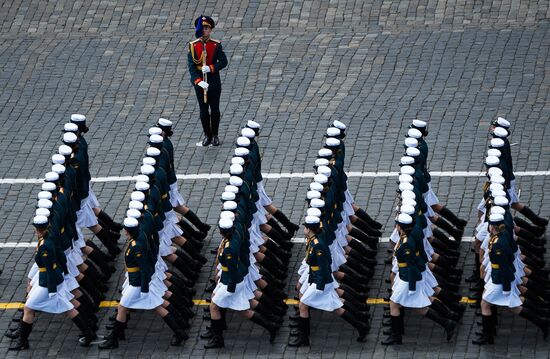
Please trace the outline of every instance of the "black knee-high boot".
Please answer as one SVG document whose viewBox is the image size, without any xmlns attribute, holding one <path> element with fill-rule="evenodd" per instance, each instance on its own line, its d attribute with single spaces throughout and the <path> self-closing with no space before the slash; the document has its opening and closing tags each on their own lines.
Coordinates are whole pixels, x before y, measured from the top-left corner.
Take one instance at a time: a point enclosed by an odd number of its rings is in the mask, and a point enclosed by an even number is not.
<svg viewBox="0 0 550 359">
<path fill-rule="evenodd" d="M 525 206 L 524 207 L 520 212 L 523 215 L 527 218 L 534 224 L 539 227 L 544 228 L 546 228 L 548 224 L 548 220 L 540 217 L 532 211 L 529 207 Z"/>
<path fill-rule="evenodd" d="M 272 258 L 265 256 L 259 264 L 266 270 L 278 279 L 282 280 L 286 279 L 287 275 L 283 268 L 279 267 Z"/>
<path fill-rule="evenodd" d="M 267 224 L 274 228 L 284 236 L 288 238 L 286 239 L 289 240 L 292 238 L 289 233 L 282 229 L 282 228 L 278 223 L 272 216 L 267 222 Z"/>
<path fill-rule="evenodd" d="M 383 345 L 389 345 L 402 344 L 403 323 L 400 316 L 390 316 L 391 324 L 391 329 L 390 334 L 380 343 Z"/>
<path fill-rule="evenodd" d="M 95 234 L 96 236 L 100 241 L 107 249 L 109 253 L 109 255 L 113 258 L 120 254 L 121 250 L 116 244 L 118 239 L 114 234 L 114 232 L 112 232 L 104 228 L 102 228 L 99 232 Z"/>
<path fill-rule="evenodd" d="M 283 212 L 279 209 L 277 211 L 273 213 L 273 216 L 286 228 L 288 233 L 291 238 L 294 237 L 295 233 L 299 230 L 299 226 L 291 222 Z"/>
<path fill-rule="evenodd" d="M 110 264 L 108 259 L 103 256 L 103 253 L 99 252 L 95 250 L 93 250 L 87 255 L 89 259 L 90 259 L 99 267 L 105 276 L 105 277 L 109 278 L 116 270 L 117 269 L 113 266 L 115 265 Z"/>
<path fill-rule="evenodd" d="M 362 255 L 367 258 L 375 258 L 377 253 L 375 250 L 370 249 L 367 245 L 362 243 L 361 241 L 354 239 L 352 239 L 348 244 L 352 249 L 358 251 Z"/>
<path fill-rule="evenodd" d="M 549 333 L 549 322 L 539 317 L 536 313 L 525 307 L 523 307 L 520 313 L 520 316 L 528 320 L 533 323 L 543 331 L 544 340 L 548 337 Z"/>
<path fill-rule="evenodd" d="M 103 210 L 101 210 L 97 216 L 97 218 L 101 220 L 107 227 L 110 230 L 114 232 L 120 232 L 123 228 L 123 227 L 120 223 L 116 222 Z"/>
<path fill-rule="evenodd" d="M 273 342 L 280 327 L 281 326 L 276 323 L 271 321 L 267 318 L 261 314 L 255 311 L 253 315 L 250 319 L 253 323 L 257 324 L 268 330 L 268 331 L 270 335 L 270 343 L 274 343 Z"/>
<path fill-rule="evenodd" d="M 172 340 L 170 344 L 173 346 L 180 346 L 183 341 L 188 339 L 188 336 L 184 329 L 181 327 L 173 313 L 167 312 L 169 313 L 162 318 L 174 333 Z"/>
<path fill-rule="evenodd" d="M 439 266 L 441 266 L 445 268 L 450 274 L 454 275 L 461 276 L 463 272 L 461 269 L 455 268 L 455 264 L 454 264 L 444 256 L 440 254 L 435 263 Z"/>
<path fill-rule="evenodd" d="M 182 258 L 178 257 L 177 257 L 172 264 L 174 265 L 174 267 L 180 271 L 180 273 L 190 280 L 190 281 L 194 283 L 198 278 L 198 274 L 194 269 L 189 267 L 187 263 Z"/>
<path fill-rule="evenodd" d="M 274 228 L 272 227 L 269 232 L 265 233 L 265 234 L 282 248 L 285 250 L 289 251 L 293 247 L 293 243 L 286 240 L 282 234 Z"/>
<path fill-rule="evenodd" d="M 471 282 L 469 283 L 476 282 L 480 279 L 480 262 L 479 255 L 478 253 L 474 253 L 474 257 L 475 263 L 474 269 L 471 276 L 465 279 L 466 282 Z"/>
<path fill-rule="evenodd" d="M 437 217 L 437 218 L 433 223 L 438 227 L 442 229 L 451 235 L 455 240 L 460 241 L 461 241 L 463 234 L 463 230 L 457 229 L 447 222 L 441 217 Z"/>
<path fill-rule="evenodd" d="M 371 269 L 375 267 L 377 263 L 376 259 L 374 258 L 369 258 L 362 255 L 361 253 L 357 251 L 352 248 L 351 247 L 348 253 L 348 258 L 352 258 L 358 261 L 363 266 Z"/>
<path fill-rule="evenodd" d="M 350 232 L 349 233 L 352 237 L 367 245 L 372 249 L 376 249 L 378 244 L 378 238 L 370 237 L 366 234 L 364 233 L 360 230 L 356 228 L 352 228 Z"/>
<path fill-rule="evenodd" d="M 223 324 L 221 319 L 217 320 L 211 319 L 210 328 L 211 333 L 212 331 L 212 335 L 209 339 L 208 343 L 204 345 L 205 350 L 206 349 L 219 348 L 223 348 L 224 346 L 223 333 Z"/>
<path fill-rule="evenodd" d="M 353 314 L 350 311 L 346 310 L 341 316 L 344 320 L 351 324 L 352 326 L 358 330 L 359 334 L 359 335 L 356 340 L 359 342 L 365 341 L 364 340 L 367 334 L 370 329 L 370 325 L 361 321 Z"/>
<path fill-rule="evenodd" d="M 360 311 L 363 312 L 369 312 L 370 309 L 368 304 L 365 302 L 360 302 L 360 300 L 349 293 L 344 291 L 341 297 L 342 298 L 347 302 L 349 302 Z"/>
<path fill-rule="evenodd" d="M 494 327 L 497 325 L 494 325 L 492 316 L 488 316 L 482 315 L 482 320 L 483 330 L 480 336 L 472 340 L 472 344 L 479 345 L 494 344 Z"/>
<path fill-rule="evenodd" d="M 446 319 L 434 310 L 430 308 L 428 308 L 428 310 L 425 316 L 429 319 L 433 320 L 444 328 L 446 332 L 446 337 L 447 341 L 451 341 L 450 340 L 454 334 L 457 323 L 454 321 Z"/>
<path fill-rule="evenodd" d="M 365 210 L 364 210 L 360 208 L 356 211 L 355 210 L 355 215 L 360 218 L 373 228 L 379 230 L 381 229 L 383 225 L 370 217 Z"/>
<path fill-rule="evenodd" d="M 291 252 L 283 249 L 272 240 L 269 239 L 263 244 L 268 251 L 274 254 L 281 260 L 286 262 L 287 263 L 291 256 Z"/>
<path fill-rule="evenodd" d="M 84 335 L 84 336 L 80 343 L 81 346 L 86 347 L 90 345 L 92 341 L 96 339 L 97 335 L 91 329 L 86 321 L 80 312 L 78 315 L 71 319 Z"/>
<path fill-rule="evenodd" d="M 202 263 L 195 260 L 190 254 L 185 251 L 181 249 L 177 249 L 175 253 L 174 254 L 185 262 L 189 268 L 195 271 L 199 271 L 202 267 Z"/>
<path fill-rule="evenodd" d="M 446 207 L 442 207 L 442 208 L 438 213 L 451 222 L 455 227 L 459 229 L 464 230 L 464 228 L 467 224 L 467 221 L 459 218 L 451 211 Z"/>
<path fill-rule="evenodd" d="M 288 346 L 292 347 L 309 346 L 310 322 L 309 316 L 308 318 L 299 317 L 298 322 L 298 330 L 296 336 L 289 336 Z"/>
<path fill-rule="evenodd" d="M 378 238 L 382 235 L 381 231 L 378 230 L 371 227 L 364 221 L 358 217 L 356 217 L 354 222 L 351 224 L 356 227 L 369 236 Z"/>
<path fill-rule="evenodd" d="M 18 351 L 24 349 L 28 349 L 29 347 L 29 343 L 28 338 L 32 330 L 33 323 L 27 323 L 22 320 L 20 322 L 19 334 L 20 332 L 19 336 L 16 341 L 9 348 L 10 352 L 12 350 L 16 350 Z"/>
<path fill-rule="evenodd" d="M 521 218 L 516 216 L 514 219 L 515 224 L 520 227 L 532 233 L 536 236 L 539 237 L 543 235 L 545 231 L 545 228 L 542 228 L 531 224 Z"/>
<path fill-rule="evenodd" d="M 367 293 L 359 292 L 350 286 L 343 283 L 340 283 L 340 287 L 344 292 L 349 294 L 355 298 L 359 301 L 363 302 L 367 302 L 366 301 L 368 297 Z"/>
<path fill-rule="evenodd" d="M 516 234 L 518 238 L 519 237 L 523 238 L 529 242 L 536 246 L 542 246 L 546 243 L 546 239 L 541 239 L 536 236 L 532 233 L 525 229 L 521 228 L 520 227 Z"/>
<path fill-rule="evenodd" d="M 187 236 L 189 236 L 198 241 L 202 241 L 208 235 L 206 234 L 208 233 L 195 230 L 185 219 L 181 219 L 178 223 L 181 229 L 185 232 L 186 236 L 186 239 L 190 239 Z"/>
<path fill-rule="evenodd" d="M 193 211 L 189 210 L 188 211 L 184 216 L 187 219 L 196 227 L 199 231 L 207 233 L 210 230 L 211 226 L 201 221 L 198 217 Z"/>
<path fill-rule="evenodd" d="M 436 228 L 433 228 L 432 231 L 433 237 L 437 239 L 443 243 L 448 247 L 456 251 L 459 251 L 461 242 L 456 240 L 452 240 L 446 235 L 443 232 Z"/>
<path fill-rule="evenodd" d="M 86 246 L 90 247 L 94 251 L 99 252 L 102 257 L 108 262 L 113 261 L 113 258 L 109 257 L 111 256 L 107 254 L 100 249 L 94 242 L 90 240 L 86 240 Z"/>
<path fill-rule="evenodd" d="M 96 287 L 94 282 L 87 276 L 83 276 L 78 282 L 80 286 L 92 299 L 96 306 L 99 306 L 102 300 L 105 298 L 103 294 L 99 293 L 98 289 Z"/>
</svg>

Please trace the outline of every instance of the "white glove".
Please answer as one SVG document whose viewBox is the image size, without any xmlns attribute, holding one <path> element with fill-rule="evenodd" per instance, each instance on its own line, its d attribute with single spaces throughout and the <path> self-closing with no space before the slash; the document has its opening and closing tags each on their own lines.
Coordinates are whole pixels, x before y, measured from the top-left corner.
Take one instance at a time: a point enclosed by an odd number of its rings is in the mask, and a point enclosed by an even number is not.
<svg viewBox="0 0 550 359">
<path fill-rule="evenodd" d="M 48 293 L 49 298 L 54 298 L 57 294 L 57 292 L 53 292 L 55 293 Z"/>
<path fill-rule="evenodd" d="M 413 295 L 417 292 L 415 291 L 413 291 L 409 290 L 408 293 L 408 295 Z"/>
<path fill-rule="evenodd" d="M 509 296 L 511 293 L 511 291 L 504 291 L 502 292 L 505 296 Z"/>
<path fill-rule="evenodd" d="M 204 89 L 208 89 L 209 85 L 208 83 L 204 81 L 200 81 L 198 84 L 198 86 L 199 86 Z"/>
<path fill-rule="evenodd" d="M 202 68 L 202 72 L 203 74 L 208 73 L 212 72 L 211 71 L 209 66 L 207 65 L 208 66 L 203 66 Z"/>
</svg>

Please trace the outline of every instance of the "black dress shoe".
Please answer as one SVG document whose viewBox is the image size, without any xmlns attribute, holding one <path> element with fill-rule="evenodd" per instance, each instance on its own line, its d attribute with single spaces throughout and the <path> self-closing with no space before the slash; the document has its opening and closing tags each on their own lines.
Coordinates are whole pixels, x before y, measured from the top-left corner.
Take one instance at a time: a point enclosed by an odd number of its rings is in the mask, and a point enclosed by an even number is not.
<svg viewBox="0 0 550 359">
<path fill-rule="evenodd" d="M 205 147 L 210 145 L 212 141 L 212 138 L 210 137 L 205 137 L 202 142 L 202 146 Z"/>
<path fill-rule="evenodd" d="M 214 136 L 212 140 L 212 145 L 215 146 L 219 146 L 220 144 L 220 142 L 218 136 Z"/>
</svg>

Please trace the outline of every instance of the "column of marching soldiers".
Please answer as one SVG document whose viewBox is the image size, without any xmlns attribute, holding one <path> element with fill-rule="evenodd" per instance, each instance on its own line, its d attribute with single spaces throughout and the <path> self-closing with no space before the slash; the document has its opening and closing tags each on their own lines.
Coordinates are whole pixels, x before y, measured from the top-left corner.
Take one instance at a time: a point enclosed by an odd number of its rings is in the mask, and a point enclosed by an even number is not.
<svg viewBox="0 0 550 359">
<path fill-rule="evenodd" d="M 123 251 L 126 270 L 119 304 L 108 326 L 109 332 L 99 344 L 100 349 L 115 349 L 124 338 L 131 310 L 155 310 L 174 332 L 171 345 L 179 345 L 188 338 L 189 321 L 193 316 L 193 286 L 206 259 L 200 253 L 210 226 L 202 222 L 188 207 L 179 192 L 175 173 L 172 122 L 162 118 L 150 129 L 148 145 L 123 223 L 119 224 L 102 210 L 90 184 L 89 160 L 84 135 L 88 130 L 85 116 L 76 114 L 64 126 L 63 143 L 52 157 L 52 168 L 44 177 L 33 222 L 38 242 L 33 266 L 28 275 L 27 294 L 22 316 L 13 319 L 20 324 L 5 334 L 14 340 L 10 349 L 17 350 L 28 348 L 35 312 L 66 313 L 79 328 L 81 345 L 88 346 L 97 339 L 97 311 L 107 289 L 106 282 L 115 271 L 113 261 L 121 251 L 117 243 L 123 228 L 127 240 Z M 208 340 L 204 348 L 224 347 L 223 332 L 227 330 L 226 313 L 230 308 L 266 329 L 272 342 L 281 326 L 287 310 L 285 288 L 293 238 L 300 227 L 293 223 L 273 203 L 264 188 L 258 139 L 261 125 L 249 120 L 238 136 L 229 171 L 230 177 L 221 196 L 222 209 L 218 223 L 221 242 L 216 252 L 215 273 L 207 290 L 214 292 L 204 316 L 211 322 L 201 337 Z M 345 170 L 345 124 L 336 120 L 326 129 L 325 140 L 315 162 L 315 174 L 306 194 L 307 209 L 303 225 L 307 251 L 298 272 L 296 313 L 291 316 L 289 346 L 309 345 L 311 308 L 336 313 L 359 331 L 358 341 L 363 341 L 369 330 L 368 280 L 373 276 L 381 225 L 356 204 L 348 188 Z M 395 228 L 390 238 L 392 243 L 389 303 L 383 324 L 390 327 L 382 344 L 389 345 L 402 343 L 405 308 L 412 309 L 441 325 L 450 341 L 465 310 L 459 291 L 462 270 L 457 268 L 460 243 L 467 223 L 440 203 L 432 188 L 428 168 L 427 123 L 415 119 L 407 132 L 398 180 Z M 494 343 L 498 306 L 506 307 L 537 325 L 547 338 L 550 319 L 550 282 L 543 258 L 547 220 L 536 215 L 517 195 L 509 141 L 510 123 L 501 117 L 491 122 L 491 138 L 485 161 L 488 179 L 484 187 L 475 239 L 475 271 L 467 280 L 473 283 L 471 297 L 481 309 L 482 329 L 474 344 Z M 82 228 L 89 228 L 101 242 L 107 254 L 91 240 L 84 240 Z M 529 219 L 531 223 L 511 214 L 513 208 Z M 177 270 L 169 270 L 167 263 Z"/>
</svg>

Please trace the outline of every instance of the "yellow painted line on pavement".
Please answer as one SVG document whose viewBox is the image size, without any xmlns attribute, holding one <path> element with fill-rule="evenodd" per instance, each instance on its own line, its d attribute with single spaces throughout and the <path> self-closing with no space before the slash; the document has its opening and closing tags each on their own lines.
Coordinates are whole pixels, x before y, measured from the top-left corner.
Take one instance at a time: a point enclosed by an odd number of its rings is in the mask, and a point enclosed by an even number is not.
<svg viewBox="0 0 550 359">
<path fill-rule="evenodd" d="M 18 309 L 22 309 L 25 303 L 19 302 L 0 302 L 0 310 Z M 367 304 L 374 305 L 382 305 L 390 303 L 381 298 L 367 298 Z M 117 301 L 103 301 L 99 304 L 101 308 L 114 308 L 118 306 L 119 302 Z M 200 306 L 207 306 L 211 303 L 203 299 L 194 299 L 193 301 L 195 305 Z M 467 297 L 463 297 L 460 303 L 470 304 L 476 302 Z M 286 299 L 285 302 L 288 305 L 296 305 L 300 302 L 294 299 Z"/>
</svg>

